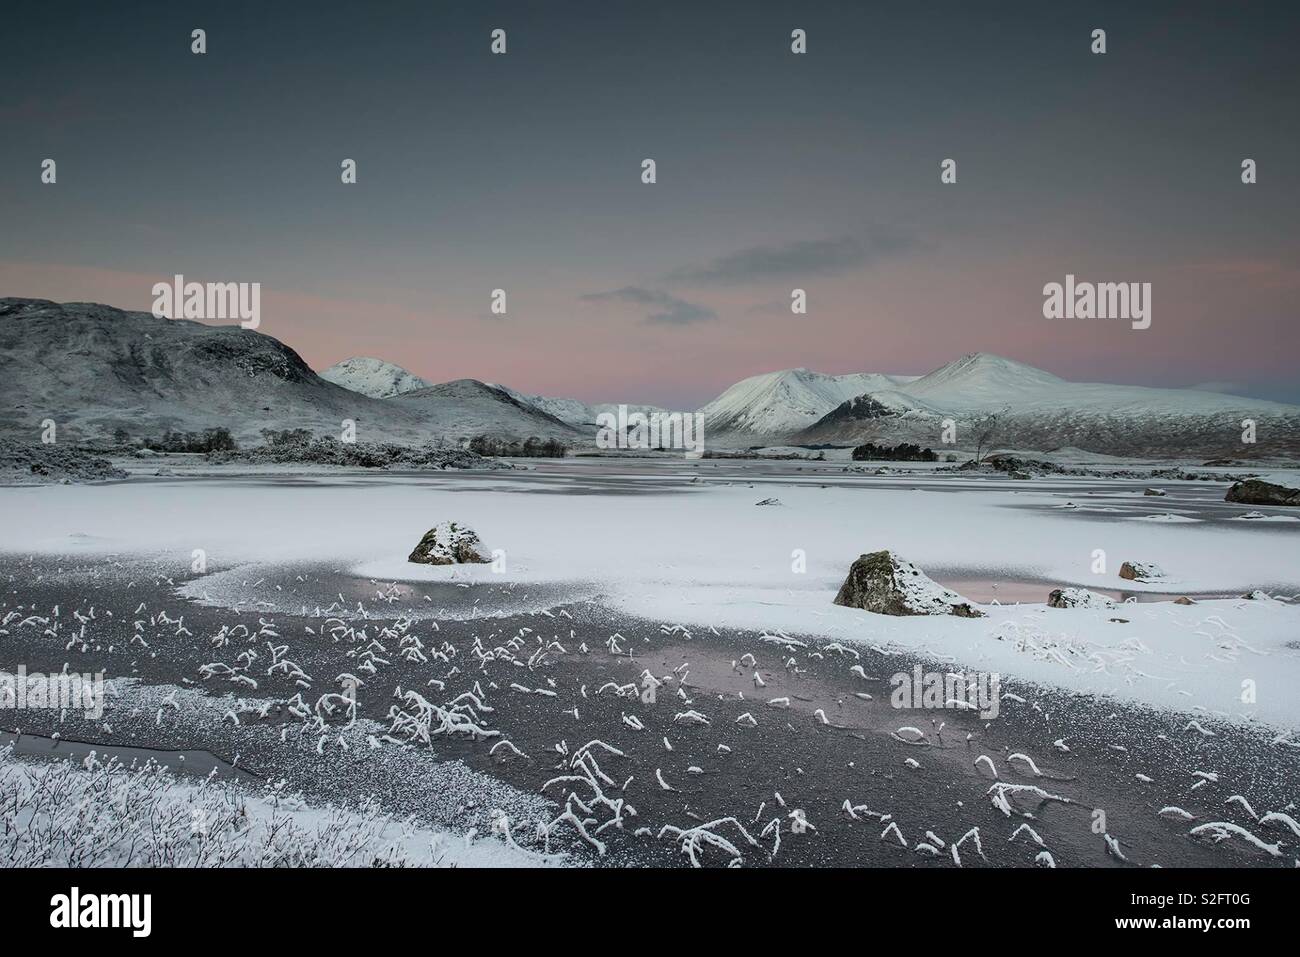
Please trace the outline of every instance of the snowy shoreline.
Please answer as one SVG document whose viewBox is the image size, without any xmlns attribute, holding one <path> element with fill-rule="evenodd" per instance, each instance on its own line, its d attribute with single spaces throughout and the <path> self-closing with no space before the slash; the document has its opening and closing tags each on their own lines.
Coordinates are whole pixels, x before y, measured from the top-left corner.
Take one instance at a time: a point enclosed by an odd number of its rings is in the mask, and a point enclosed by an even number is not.
<svg viewBox="0 0 1300 957">
<path fill-rule="evenodd" d="M 1300 728 L 1300 652 L 1287 646 L 1300 631 L 1300 605 L 1225 598 L 1181 607 L 1168 602 L 1125 604 L 1114 614 L 1026 605 L 984 606 L 988 620 L 900 619 L 835 607 L 830 600 L 854 557 L 877 548 L 892 548 L 924 569 L 981 570 L 990 581 L 1023 579 L 1122 592 L 1246 594 L 1257 588 L 1286 597 L 1300 594 L 1300 527 L 1283 508 L 1267 510 L 1276 522 L 1241 521 L 1245 508 L 1222 502 L 1222 483 L 1176 483 L 1163 498 L 1143 497 L 1141 481 L 1054 477 L 1030 482 L 952 473 L 875 476 L 789 464 L 578 464 L 489 473 L 128 481 L 105 486 L 0 489 L 8 539 L 28 554 L 148 554 L 186 568 L 200 551 L 216 583 L 235 566 L 331 562 L 357 580 L 424 585 L 488 582 L 534 587 L 543 606 L 565 597 L 598 597 L 618 610 L 653 619 L 799 634 L 909 649 L 1076 690 L 1111 693 L 1172 708 L 1254 713 L 1263 720 Z M 450 517 L 476 528 L 488 548 L 504 550 L 505 566 L 413 566 L 405 558 L 424 530 Z M 1121 561 L 1153 561 L 1168 571 L 1166 580 L 1134 583 L 1117 577 Z M 1257 707 L 1232 706 L 1248 678 L 1259 687 Z M 186 594 L 203 598 L 203 577 L 188 584 Z M 774 495 L 781 506 L 757 510 L 755 502 Z M 1106 573 L 1094 572 L 1097 550 L 1105 551 Z"/>
</svg>

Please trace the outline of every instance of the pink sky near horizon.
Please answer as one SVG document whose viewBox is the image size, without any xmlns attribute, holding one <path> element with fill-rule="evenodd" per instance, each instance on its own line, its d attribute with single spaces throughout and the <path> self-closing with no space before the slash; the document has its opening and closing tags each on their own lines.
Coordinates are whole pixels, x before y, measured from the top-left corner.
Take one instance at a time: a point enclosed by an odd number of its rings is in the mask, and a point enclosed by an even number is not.
<svg viewBox="0 0 1300 957">
<path fill-rule="evenodd" d="M 674 327 L 645 323 L 646 306 L 581 300 L 582 294 L 619 285 L 576 276 L 558 280 L 543 289 L 511 288 L 506 318 L 487 318 L 487 289 L 477 310 L 469 298 L 435 297 L 418 289 L 376 290 L 359 286 L 346 298 L 263 284 L 261 329 L 295 349 L 317 371 L 354 354 L 384 358 L 434 382 L 466 377 L 505 384 L 524 392 L 600 401 L 644 402 L 695 408 L 746 376 L 800 366 L 827 373 L 874 372 L 921 375 L 968 352 L 991 351 L 1073 380 L 1184 387 L 1210 381 L 1280 388 L 1293 381 L 1295 357 L 1259 338 L 1272 322 L 1280 340 L 1287 310 L 1298 286 L 1296 270 L 1274 261 L 1250 260 L 1174 264 L 1141 270 L 1153 286 L 1153 328 L 1135 332 L 1124 321 L 1046 320 L 1041 314 L 1043 282 L 1063 280 L 1065 269 L 1029 254 L 990 263 L 950 262 L 941 254 L 927 262 L 899 261 L 871 270 L 808 282 L 809 315 L 790 315 L 787 286 L 672 289 L 673 294 L 714 309 L 720 318 Z M 144 312 L 152 307 L 151 285 L 171 276 L 53 263 L 0 262 L 0 293 L 59 301 L 92 301 Z M 1232 303 L 1251 302 L 1253 337 L 1243 336 Z"/>
</svg>

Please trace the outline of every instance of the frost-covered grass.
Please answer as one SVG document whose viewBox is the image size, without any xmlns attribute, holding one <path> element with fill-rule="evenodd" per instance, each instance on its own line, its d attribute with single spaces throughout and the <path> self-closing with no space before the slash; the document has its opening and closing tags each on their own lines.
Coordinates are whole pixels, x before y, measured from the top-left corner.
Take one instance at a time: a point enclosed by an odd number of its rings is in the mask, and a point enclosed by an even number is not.
<svg viewBox="0 0 1300 957">
<path fill-rule="evenodd" d="M 84 762 L 29 762 L 16 758 L 10 745 L 0 750 L 0 864 L 8 867 L 386 867 L 535 865 L 546 861 L 490 838 L 474 841 L 393 817 L 367 801 L 352 809 L 333 805 L 313 806 L 275 787 L 260 795 L 244 787 L 212 778 L 182 780 L 154 762 L 128 766 L 113 758 L 102 762 L 92 755 Z"/>
<path fill-rule="evenodd" d="M 108 460 L 88 451 L 67 445 L 42 444 L 34 441 L 26 442 L 0 437 L 0 485 L 20 485 L 62 482 L 85 482 L 124 478 L 127 473 L 116 467 Z"/>
</svg>

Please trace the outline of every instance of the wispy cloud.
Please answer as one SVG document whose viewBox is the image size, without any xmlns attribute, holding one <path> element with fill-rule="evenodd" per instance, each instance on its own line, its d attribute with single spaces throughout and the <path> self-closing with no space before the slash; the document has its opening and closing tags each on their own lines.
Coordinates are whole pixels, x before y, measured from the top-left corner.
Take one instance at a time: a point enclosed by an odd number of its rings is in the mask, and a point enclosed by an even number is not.
<svg viewBox="0 0 1300 957">
<path fill-rule="evenodd" d="M 683 300 L 662 291 L 633 286 L 627 286 L 611 291 L 587 294 L 580 297 L 586 302 L 606 302 L 611 301 L 651 307 L 656 310 L 645 316 L 645 322 L 672 325 L 684 325 L 717 319 L 717 313 L 712 309 Z"/>
<path fill-rule="evenodd" d="M 745 315 L 768 316 L 786 316 L 791 314 L 791 304 L 789 299 L 769 301 L 752 305 L 745 309 Z"/>
<path fill-rule="evenodd" d="M 750 247 L 716 258 L 701 266 L 683 267 L 673 271 L 668 278 L 673 281 L 704 285 L 732 285 L 758 281 L 838 274 L 873 265 L 881 260 L 905 254 L 920 248 L 924 245 L 909 232 L 877 226 L 864 236 L 847 236 L 826 239 L 794 241 L 776 245 Z"/>
<path fill-rule="evenodd" d="M 1300 269 L 1278 260 L 1258 259 L 1226 260 L 1189 263 L 1184 268 L 1196 272 L 1220 278 L 1250 282 L 1259 288 L 1290 289 L 1300 286 Z"/>
</svg>

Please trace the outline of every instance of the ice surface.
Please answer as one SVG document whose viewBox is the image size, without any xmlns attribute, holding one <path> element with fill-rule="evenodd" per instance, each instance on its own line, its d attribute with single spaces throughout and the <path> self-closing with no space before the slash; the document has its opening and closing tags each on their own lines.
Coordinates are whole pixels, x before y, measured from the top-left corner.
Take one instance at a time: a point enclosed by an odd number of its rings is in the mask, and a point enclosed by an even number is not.
<svg viewBox="0 0 1300 957">
<path fill-rule="evenodd" d="M 882 548 L 895 549 L 939 581 L 950 575 L 1043 581 L 1042 602 L 1053 586 L 1135 592 L 1171 589 L 1169 583 L 1125 582 L 1117 574 L 1123 560 L 1162 565 L 1180 593 L 1300 592 L 1300 544 L 1288 525 L 1229 520 L 1240 510 L 1225 505 L 1224 521 L 1134 522 L 1104 512 L 1056 508 L 1068 497 L 1087 504 L 1087 489 L 1116 491 L 1106 480 L 1016 483 L 916 476 L 914 489 L 856 474 L 824 487 L 814 477 L 764 478 L 727 484 L 690 481 L 700 472 L 685 464 L 674 473 L 626 477 L 633 493 L 583 481 L 581 472 L 544 484 L 528 473 L 371 478 L 353 475 L 282 482 L 210 480 L 0 489 L 0 522 L 8 549 L 49 553 L 149 552 L 189 565 L 192 549 L 203 548 L 214 571 L 243 562 L 337 561 L 360 578 L 425 582 L 468 580 L 570 583 L 620 609 L 659 621 L 764 629 L 908 649 L 968 666 L 1187 711 L 1200 708 L 1300 728 L 1300 607 L 1276 601 L 1216 600 L 1183 606 L 1167 602 L 1124 604 L 1117 611 L 983 605 L 987 619 L 890 618 L 832 605 L 834 594 L 856 556 Z M 417 567 L 405 561 L 413 540 L 448 514 L 470 525 L 507 555 L 504 573 L 487 566 Z M 754 509 L 760 486 L 778 485 L 784 508 Z M 1222 483 L 1196 483 L 1194 502 L 1221 504 Z M 1243 681 L 1255 682 L 1257 702 L 1242 702 Z M 1091 571 L 1099 549 L 1106 553 L 1106 573 Z"/>
</svg>

